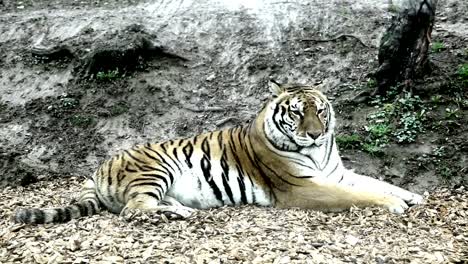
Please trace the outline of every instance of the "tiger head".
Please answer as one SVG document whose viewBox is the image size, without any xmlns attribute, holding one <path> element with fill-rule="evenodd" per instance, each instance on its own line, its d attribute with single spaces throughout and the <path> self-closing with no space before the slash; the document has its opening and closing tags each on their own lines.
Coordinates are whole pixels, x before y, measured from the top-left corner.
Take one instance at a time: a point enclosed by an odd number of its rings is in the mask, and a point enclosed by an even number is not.
<svg viewBox="0 0 468 264">
<path fill-rule="evenodd" d="M 274 98 L 267 104 L 264 126 L 265 132 L 271 143 L 284 150 L 297 150 L 303 148 L 318 146 L 322 145 L 333 132 L 335 122 L 334 117 L 334 113 L 331 104 L 323 93 L 319 91 L 312 86 L 296 85 L 289 84 L 282 85 L 270 80 L 269 86 Z"/>
</svg>

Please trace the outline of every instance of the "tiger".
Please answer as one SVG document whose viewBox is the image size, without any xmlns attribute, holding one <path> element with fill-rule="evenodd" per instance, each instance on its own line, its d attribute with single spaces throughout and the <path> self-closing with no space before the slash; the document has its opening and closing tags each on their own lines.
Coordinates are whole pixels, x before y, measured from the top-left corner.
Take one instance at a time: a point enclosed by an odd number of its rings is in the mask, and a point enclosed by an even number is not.
<svg viewBox="0 0 468 264">
<path fill-rule="evenodd" d="M 379 207 L 396 214 L 403 214 L 409 206 L 423 203 L 422 196 L 386 182 L 371 177 L 358 174 L 343 165 L 335 138 L 335 114 L 331 102 L 316 86 L 290 83 L 283 84 L 269 79 L 268 86 L 271 94 L 253 120 L 244 124 L 220 130 L 202 133 L 189 138 L 174 139 L 162 142 L 137 144 L 114 155 L 100 164 L 93 174 L 85 178 L 78 200 L 67 206 L 56 208 L 18 208 L 12 217 L 15 222 L 26 224 L 62 223 L 78 218 L 93 215 L 105 210 L 124 218 L 140 213 L 167 216 L 173 219 L 186 219 L 199 210 L 229 206 L 249 205 L 282 208 L 297 208 L 327 212 L 346 211 L 353 207 Z"/>
</svg>

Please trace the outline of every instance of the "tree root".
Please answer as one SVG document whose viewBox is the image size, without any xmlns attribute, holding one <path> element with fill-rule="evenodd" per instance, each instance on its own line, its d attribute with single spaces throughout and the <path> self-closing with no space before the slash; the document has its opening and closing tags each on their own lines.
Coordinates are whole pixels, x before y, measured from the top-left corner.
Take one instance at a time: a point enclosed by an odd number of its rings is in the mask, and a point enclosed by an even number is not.
<svg viewBox="0 0 468 264">
<path fill-rule="evenodd" d="M 222 119 L 215 123 L 217 124 L 214 124 L 218 127 L 219 127 L 229 122 L 238 122 L 239 120 L 238 118 L 234 117 L 229 117 Z"/>
<path fill-rule="evenodd" d="M 360 38 L 354 35 L 350 34 L 342 34 L 335 37 L 328 39 L 300 39 L 300 41 L 309 42 L 314 42 L 318 43 L 327 42 L 334 42 L 341 39 L 345 40 L 348 38 L 352 38 L 356 40 L 363 46 L 367 48 L 370 47 L 364 43 Z"/>
<path fill-rule="evenodd" d="M 198 108 L 194 106 L 186 105 L 184 105 L 181 107 L 192 112 L 200 113 L 203 112 L 221 112 L 226 110 L 226 108 L 213 106 L 214 107 L 208 107 Z"/>
<path fill-rule="evenodd" d="M 73 53 L 71 48 L 67 45 L 56 45 L 58 46 L 46 47 L 34 47 L 29 51 L 31 52 L 33 56 L 41 58 L 48 61 L 58 60 L 62 59 L 73 58 L 76 56 Z"/>
</svg>

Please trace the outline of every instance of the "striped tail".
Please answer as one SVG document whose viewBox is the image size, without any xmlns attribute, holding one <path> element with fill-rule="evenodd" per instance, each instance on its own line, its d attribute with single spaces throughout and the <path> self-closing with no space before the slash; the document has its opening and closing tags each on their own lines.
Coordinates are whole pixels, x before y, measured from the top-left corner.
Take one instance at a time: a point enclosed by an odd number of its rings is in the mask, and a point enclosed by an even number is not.
<svg viewBox="0 0 468 264">
<path fill-rule="evenodd" d="M 79 199 L 77 203 L 65 207 L 45 209 L 35 208 L 28 208 L 18 209 L 13 217 L 13 221 L 20 223 L 36 224 L 57 223 L 64 223 L 76 218 L 79 218 L 85 216 L 90 216 L 96 214 L 100 211 L 99 201 L 97 195 L 94 182 L 90 179 L 87 179 L 84 185 Z"/>
</svg>

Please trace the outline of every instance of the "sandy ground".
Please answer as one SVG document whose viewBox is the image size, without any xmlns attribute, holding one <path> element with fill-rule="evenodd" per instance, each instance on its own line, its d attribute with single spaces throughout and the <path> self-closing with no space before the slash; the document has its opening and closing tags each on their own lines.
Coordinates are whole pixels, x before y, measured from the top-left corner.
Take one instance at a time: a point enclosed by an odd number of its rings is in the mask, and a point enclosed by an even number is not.
<svg viewBox="0 0 468 264">
<path fill-rule="evenodd" d="M 222 263 L 466 263 L 468 259 L 468 195 L 466 189 L 448 190 L 441 189 L 429 195 L 426 204 L 413 207 L 404 215 L 393 215 L 381 209 L 354 209 L 344 213 L 326 213 L 293 209 L 284 210 L 251 206 L 236 208 L 229 207 L 199 211 L 190 219 L 166 222 L 161 219 L 144 219 L 126 221 L 115 215 L 106 212 L 87 218 L 77 219 L 65 224 L 32 226 L 18 225 L 8 221 L 14 207 L 34 204 L 42 206 L 54 206 L 67 203 L 76 196 L 80 186 L 79 179 L 73 178 L 39 183 L 17 188 L 7 188 L 1 191 L 0 210 L 0 263 Z"/>
</svg>

